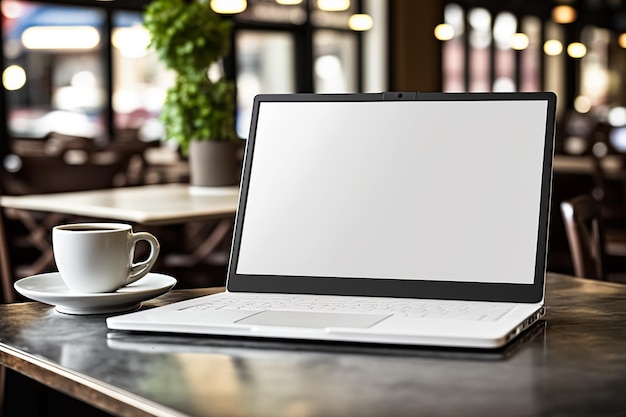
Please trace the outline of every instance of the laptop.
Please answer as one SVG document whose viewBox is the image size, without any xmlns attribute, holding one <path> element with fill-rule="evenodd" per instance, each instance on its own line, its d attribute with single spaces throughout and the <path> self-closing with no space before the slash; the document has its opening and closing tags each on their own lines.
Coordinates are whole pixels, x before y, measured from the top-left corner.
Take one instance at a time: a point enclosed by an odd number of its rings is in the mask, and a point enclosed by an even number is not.
<svg viewBox="0 0 626 417">
<path fill-rule="evenodd" d="M 108 328 L 115 330 L 262 338 L 487 349 L 504 347 L 543 316 L 555 122 L 556 95 L 548 92 L 526 93 L 435 93 L 389 92 L 356 94 L 262 94 L 255 97 L 249 137 L 247 142 L 225 292 L 107 318 Z"/>
</svg>

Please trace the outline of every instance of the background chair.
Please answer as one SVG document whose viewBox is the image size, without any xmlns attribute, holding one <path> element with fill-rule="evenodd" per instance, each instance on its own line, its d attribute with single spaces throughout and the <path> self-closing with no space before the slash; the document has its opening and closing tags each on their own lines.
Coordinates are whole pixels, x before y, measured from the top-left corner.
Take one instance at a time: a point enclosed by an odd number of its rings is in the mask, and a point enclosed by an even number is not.
<svg viewBox="0 0 626 417">
<path fill-rule="evenodd" d="M 562 202 L 560 208 L 565 225 L 565 229 L 572 259 L 575 275 L 581 277 L 626 283 L 626 231 L 618 230 L 606 230 L 599 203 L 590 195 L 581 195 Z"/>
<path fill-rule="evenodd" d="M 610 139 L 611 126 L 606 123 L 599 123 L 587 139 L 590 146 L 590 154 L 593 164 L 592 177 L 594 185 L 591 194 L 599 204 L 604 224 L 608 227 L 615 226 L 626 229 L 626 154 L 614 147 Z"/>
</svg>

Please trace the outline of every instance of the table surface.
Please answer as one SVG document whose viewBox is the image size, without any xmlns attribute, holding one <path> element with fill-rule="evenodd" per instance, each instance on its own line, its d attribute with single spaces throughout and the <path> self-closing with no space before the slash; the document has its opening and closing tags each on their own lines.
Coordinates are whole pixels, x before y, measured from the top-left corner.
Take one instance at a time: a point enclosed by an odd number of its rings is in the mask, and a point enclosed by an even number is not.
<svg viewBox="0 0 626 417">
<path fill-rule="evenodd" d="M 251 340 L 177 335 L 152 335 L 112 332 L 107 329 L 104 316 L 66 316 L 55 312 L 52 307 L 38 303 L 25 303 L 0 306 L 0 362 L 52 387 L 117 415 L 196 416 L 308 416 L 495 416 L 613 416 L 626 414 L 626 286 L 553 274 L 547 274 L 546 319 L 526 333 L 523 339 L 503 350 L 490 351 Z M 174 290 L 144 304 L 144 308 L 208 293 L 218 289 Z"/>
<path fill-rule="evenodd" d="M 102 190 L 17 196 L 0 196 L 0 207 L 58 213 L 153 225 L 181 223 L 189 221 L 200 221 L 218 217 L 233 216 L 237 210 L 239 187 L 216 187 L 194 188 L 184 184 L 161 184 L 132 187 L 124 187 Z"/>
</svg>

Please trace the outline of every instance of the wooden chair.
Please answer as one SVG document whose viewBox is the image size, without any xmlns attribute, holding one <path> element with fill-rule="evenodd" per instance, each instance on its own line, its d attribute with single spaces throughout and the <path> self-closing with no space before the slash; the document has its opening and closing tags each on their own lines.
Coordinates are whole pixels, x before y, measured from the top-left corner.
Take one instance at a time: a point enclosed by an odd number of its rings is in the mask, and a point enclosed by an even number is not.
<svg viewBox="0 0 626 417">
<path fill-rule="evenodd" d="M 621 271 L 626 273 L 626 231 L 607 232 L 599 205 L 591 195 L 581 195 L 562 202 L 560 207 L 564 223 L 575 275 L 579 277 L 620 282 L 626 283 L 626 274 L 621 275 L 615 272 Z"/>
</svg>

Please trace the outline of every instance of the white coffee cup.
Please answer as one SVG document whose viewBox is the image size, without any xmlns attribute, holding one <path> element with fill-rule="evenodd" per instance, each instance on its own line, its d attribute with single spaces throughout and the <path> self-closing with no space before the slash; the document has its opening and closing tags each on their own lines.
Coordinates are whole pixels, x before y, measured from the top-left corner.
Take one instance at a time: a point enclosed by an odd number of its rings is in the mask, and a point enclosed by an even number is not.
<svg viewBox="0 0 626 417">
<path fill-rule="evenodd" d="M 131 225 L 118 223 L 78 223 L 55 226 L 52 231 L 53 250 L 54 258 L 62 280 L 71 291 L 82 293 L 95 293 L 112 292 L 141 278 L 150 271 L 157 259 L 160 249 L 159 241 L 151 234 L 147 232 L 133 232 Z M 150 253 L 146 259 L 133 264 L 136 242 L 145 241 L 150 245 Z"/>
</svg>

